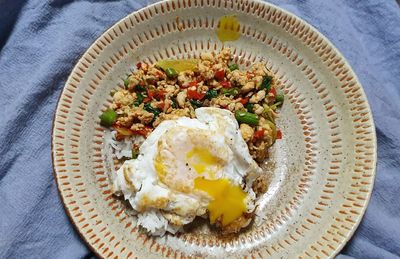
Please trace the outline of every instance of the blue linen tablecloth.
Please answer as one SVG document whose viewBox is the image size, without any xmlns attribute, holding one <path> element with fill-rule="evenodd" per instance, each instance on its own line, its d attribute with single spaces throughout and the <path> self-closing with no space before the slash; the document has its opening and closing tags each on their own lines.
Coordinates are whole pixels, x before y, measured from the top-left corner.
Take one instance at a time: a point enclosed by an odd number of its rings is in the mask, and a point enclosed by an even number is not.
<svg viewBox="0 0 400 259">
<path fill-rule="evenodd" d="M 80 56 L 102 32 L 126 15 L 150 3 L 144 0 L 130 1 L 12 0 L 0 0 L 0 105 L 1 109 L 0 132 L 0 258 L 77 258 L 90 257 L 91 253 L 69 222 L 58 195 L 51 162 L 51 133 L 52 121 L 58 97 L 70 72 Z M 375 185 L 371 200 L 364 218 L 354 236 L 341 253 L 338 258 L 398 258 L 400 254 L 400 55 L 400 9 L 395 0 L 347 0 L 331 1 L 309 0 L 294 1 L 286 0 L 272 0 L 273 3 L 301 17 L 327 36 L 348 60 L 358 76 L 366 92 L 374 115 L 378 140 L 378 161 Z"/>
</svg>

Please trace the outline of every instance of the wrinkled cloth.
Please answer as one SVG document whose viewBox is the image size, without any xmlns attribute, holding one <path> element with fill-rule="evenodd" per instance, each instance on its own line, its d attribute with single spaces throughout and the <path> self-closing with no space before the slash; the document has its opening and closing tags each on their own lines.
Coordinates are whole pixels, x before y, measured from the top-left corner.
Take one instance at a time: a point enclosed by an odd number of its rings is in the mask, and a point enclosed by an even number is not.
<svg viewBox="0 0 400 259">
<path fill-rule="evenodd" d="M 53 174 L 51 158 L 51 136 L 52 122 L 58 98 L 68 76 L 78 59 L 97 37 L 121 18 L 150 3 L 143 0 L 130 1 L 12 0 L 0 0 L 0 105 L 1 109 L 0 136 L 0 258 L 90 258 L 92 254 L 69 221 L 59 197 Z M 378 140 L 378 160 L 375 187 L 366 213 L 354 236 L 341 252 L 338 258 L 396 258 L 400 256 L 400 100 L 400 9 L 395 0 L 345 0 L 331 1 L 309 0 L 272 0 L 273 3 L 299 16 L 311 24 L 328 37 L 347 59 L 358 76 L 364 88 L 373 112 Z"/>
</svg>

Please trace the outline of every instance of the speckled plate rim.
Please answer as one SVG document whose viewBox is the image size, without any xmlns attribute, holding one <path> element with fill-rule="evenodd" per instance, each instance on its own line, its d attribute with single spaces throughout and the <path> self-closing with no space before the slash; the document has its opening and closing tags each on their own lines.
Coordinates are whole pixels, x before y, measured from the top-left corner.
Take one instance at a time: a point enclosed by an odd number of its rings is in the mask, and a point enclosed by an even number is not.
<svg viewBox="0 0 400 259">
<path fill-rule="evenodd" d="M 329 257 L 334 257 L 338 254 L 351 238 L 359 225 L 364 215 L 371 197 L 374 185 L 376 175 L 377 153 L 377 142 L 374 121 L 368 100 L 364 90 L 356 74 L 355 74 L 347 60 L 331 41 L 320 32 L 312 25 L 296 15 L 278 6 L 271 3 L 258 0 L 242 1 L 243 2 L 253 2 L 263 4 L 271 7 L 288 16 L 293 18 L 308 27 L 332 48 L 334 52 L 344 63 L 351 75 L 359 86 L 359 90 L 361 91 L 361 99 L 364 99 L 366 103 L 366 109 L 370 118 L 370 122 L 372 129 L 373 158 L 372 163 L 371 180 L 365 202 L 355 223 L 353 224 L 351 229 L 346 234 L 345 240 L 340 243 Z M 62 97 L 66 91 L 66 87 L 64 86 L 58 98 L 56 109 L 53 116 L 51 139 L 51 155 L 53 167 L 53 174 L 57 184 L 58 191 L 66 213 L 80 237 L 84 240 L 88 247 L 99 257 L 103 258 L 102 253 L 96 249 L 81 230 L 78 225 L 75 219 L 72 215 L 65 201 L 65 198 L 61 189 L 60 181 L 56 171 L 55 154 L 55 136 L 56 118 L 60 109 L 60 102 Z M 77 69 L 80 62 L 90 51 L 101 38 L 109 32 L 126 18 L 140 12 L 145 9 L 166 1 L 159 1 L 137 10 L 122 18 L 101 34 L 81 56 L 74 66 L 66 81 L 65 86 L 71 79 L 73 74 Z"/>
</svg>

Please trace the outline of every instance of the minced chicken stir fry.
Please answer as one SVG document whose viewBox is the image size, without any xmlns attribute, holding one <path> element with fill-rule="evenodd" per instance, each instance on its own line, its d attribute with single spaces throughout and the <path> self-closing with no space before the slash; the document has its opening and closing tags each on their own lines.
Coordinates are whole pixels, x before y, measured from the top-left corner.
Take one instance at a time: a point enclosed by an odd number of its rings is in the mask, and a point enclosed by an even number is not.
<svg viewBox="0 0 400 259">
<path fill-rule="evenodd" d="M 282 137 L 280 131 L 276 129 L 275 120 L 277 116 L 276 110 L 283 102 L 284 98 L 282 94 L 277 94 L 275 75 L 267 69 L 264 63 L 255 63 L 247 70 L 241 70 L 237 64 L 233 63 L 230 49 L 226 48 L 217 53 L 202 53 L 200 59 L 184 60 L 166 60 L 155 64 L 137 63 L 137 69 L 124 80 L 124 88 L 112 92 L 113 100 L 111 108 L 105 111 L 100 117 L 102 125 L 114 128 L 117 132 L 117 139 L 121 140 L 125 137 L 135 135 L 141 135 L 145 137 L 164 120 L 175 119 L 184 116 L 195 118 L 194 110 L 199 107 L 208 106 L 227 109 L 234 113 L 237 120 L 240 125 L 240 130 L 244 139 L 247 143 L 250 153 L 258 163 L 268 157 L 268 148 L 278 139 Z M 132 151 L 134 157 L 137 152 L 136 147 Z"/>
</svg>

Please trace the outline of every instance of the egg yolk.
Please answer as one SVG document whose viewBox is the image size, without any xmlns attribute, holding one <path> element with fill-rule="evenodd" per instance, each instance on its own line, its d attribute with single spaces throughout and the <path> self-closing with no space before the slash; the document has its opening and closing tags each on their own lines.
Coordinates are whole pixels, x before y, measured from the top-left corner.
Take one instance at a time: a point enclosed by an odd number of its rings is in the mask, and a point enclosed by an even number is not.
<svg viewBox="0 0 400 259">
<path fill-rule="evenodd" d="M 244 202 L 246 197 L 246 193 L 238 186 L 232 184 L 228 179 L 224 179 L 210 180 L 199 177 L 194 180 L 195 188 L 202 191 L 206 192 L 212 199 L 208 206 L 210 221 L 213 225 L 217 219 L 222 219 L 222 225 L 225 226 L 231 223 L 236 219 L 240 217 L 246 210 L 246 206 Z"/>
<path fill-rule="evenodd" d="M 193 149 L 186 154 L 186 158 L 189 163 L 195 170 L 198 174 L 202 174 L 206 172 L 210 175 L 208 176 L 214 177 L 214 172 L 211 172 L 206 169 L 208 169 L 213 166 L 217 166 L 220 164 L 218 158 L 212 155 L 210 151 L 205 148 L 194 147 Z"/>
<path fill-rule="evenodd" d="M 240 36 L 239 29 L 240 31 L 240 25 L 236 17 L 231 15 L 232 16 L 224 16 L 220 18 L 219 23 L 217 30 L 217 34 L 219 39 L 223 42 L 228 41 L 232 41 L 237 40 Z"/>
</svg>

